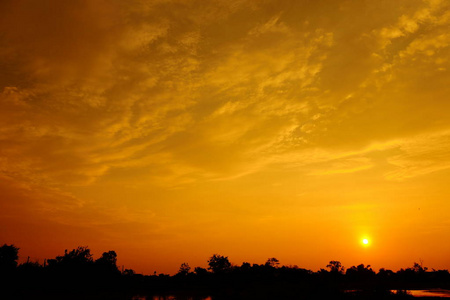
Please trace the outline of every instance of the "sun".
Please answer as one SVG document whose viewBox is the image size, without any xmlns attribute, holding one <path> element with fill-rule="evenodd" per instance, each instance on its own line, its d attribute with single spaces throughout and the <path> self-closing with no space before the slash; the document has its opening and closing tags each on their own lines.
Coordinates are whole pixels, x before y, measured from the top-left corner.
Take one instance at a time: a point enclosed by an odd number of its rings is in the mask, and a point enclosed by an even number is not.
<svg viewBox="0 0 450 300">
<path fill-rule="evenodd" d="M 364 246 L 368 246 L 370 242 L 368 238 L 363 238 L 362 241 L 361 241 Z"/>
</svg>

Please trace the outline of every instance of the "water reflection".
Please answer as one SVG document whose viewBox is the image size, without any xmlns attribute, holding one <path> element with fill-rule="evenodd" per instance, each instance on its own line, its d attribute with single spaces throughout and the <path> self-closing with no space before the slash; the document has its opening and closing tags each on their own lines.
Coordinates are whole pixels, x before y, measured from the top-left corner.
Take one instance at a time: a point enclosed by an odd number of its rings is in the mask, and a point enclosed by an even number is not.
<svg viewBox="0 0 450 300">
<path fill-rule="evenodd" d="M 415 297 L 433 297 L 450 298 L 450 290 L 440 289 L 431 289 L 429 290 L 411 290 L 401 291 L 399 292 L 402 293 L 406 292 L 406 293 L 411 295 Z M 398 295 L 399 291 L 391 291 L 394 293 Z"/>
</svg>

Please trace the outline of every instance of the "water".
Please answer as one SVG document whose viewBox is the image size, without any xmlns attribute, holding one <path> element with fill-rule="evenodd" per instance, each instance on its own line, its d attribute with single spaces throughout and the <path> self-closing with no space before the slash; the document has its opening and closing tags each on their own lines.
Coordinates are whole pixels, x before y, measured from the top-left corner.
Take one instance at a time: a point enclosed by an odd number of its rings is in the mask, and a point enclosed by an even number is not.
<svg viewBox="0 0 450 300">
<path fill-rule="evenodd" d="M 450 290 L 440 289 L 431 289 L 427 290 L 411 290 L 401 291 L 418 298 L 423 297 L 433 297 L 450 298 Z M 203 297 L 181 296 L 175 296 L 171 295 L 163 296 L 141 296 L 135 296 L 130 300 L 213 300 L 212 297 Z M 398 292 L 395 290 L 391 290 L 391 292 L 396 294 Z M 356 292 L 356 290 L 350 290 L 346 292 Z"/>
<path fill-rule="evenodd" d="M 450 298 L 450 290 L 440 289 L 432 289 L 428 290 L 406 290 L 407 293 L 415 297 L 433 297 Z M 394 293 L 396 292 L 395 290 Z"/>
</svg>

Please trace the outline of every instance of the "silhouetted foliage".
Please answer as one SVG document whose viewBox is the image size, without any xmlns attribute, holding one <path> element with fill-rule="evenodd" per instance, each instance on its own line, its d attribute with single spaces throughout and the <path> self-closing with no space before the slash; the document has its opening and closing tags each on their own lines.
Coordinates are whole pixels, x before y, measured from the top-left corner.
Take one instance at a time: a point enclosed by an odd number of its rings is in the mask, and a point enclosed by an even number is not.
<svg viewBox="0 0 450 300">
<path fill-rule="evenodd" d="M 122 274 L 122 275 L 127 276 L 131 276 L 136 275 L 135 271 L 132 269 L 125 269 Z"/>
<path fill-rule="evenodd" d="M 95 264 L 100 271 L 104 273 L 111 274 L 118 274 L 121 272 L 118 270 L 117 263 L 117 255 L 115 251 L 107 251 L 109 252 L 104 252 L 100 258 L 96 260 L 95 259 Z"/>
<path fill-rule="evenodd" d="M 216 254 L 214 254 L 208 261 L 209 268 L 208 269 L 212 270 L 213 273 L 222 273 L 231 269 L 231 264 L 228 259 L 228 257 L 223 256 Z"/>
<path fill-rule="evenodd" d="M 265 266 L 273 267 L 277 267 L 279 264 L 279 260 L 275 258 L 270 258 L 266 261 Z"/>
<path fill-rule="evenodd" d="M 208 273 L 207 269 L 200 267 L 195 267 L 194 272 L 196 275 L 200 276 L 204 276 L 208 274 Z"/>
<path fill-rule="evenodd" d="M 92 255 L 87 247 L 81 247 L 81 246 L 69 252 L 66 248 L 64 256 L 58 256 L 54 259 L 48 259 L 48 266 L 51 267 L 62 266 L 66 268 L 86 266 L 92 264 L 93 260 Z"/>
<path fill-rule="evenodd" d="M 13 269 L 17 266 L 18 254 L 19 248 L 15 247 L 14 245 L 10 245 L 4 244 L 4 245 L 0 247 L 0 270 L 5 271 L 9 271 Z"/>
<path fill-rule="evenodd" d="M 247 262 L 243 262 L 241 266 L 241 270 L 250 270 L 251 268 L 251 264 Z"/>
<path fill-rule="evenodd" d="M 395 273 L 391 270 L 388 270 L 384 268 L 382 268 L 378 271 L 377 276 L 378 278 L 383 281 L 387 281 L 392 279 Z"/>
<path fill-rule="evenodd" d="M 331 273 L 336 273 L 343 274 L 345 269 L 341 264 L 341 262 L 337 261 L 330 261 L 328 265 L 325 267 L 329 268 Z"/>
<path fill-rule="evenodd" d="M 345 269 L 339 261 L 330 261 L 326 268 L 315 272 L 295 266 L 280 266 L 277 258 L 270 258 L 263 264 L 252 264 L 245 262 L 240 266 L 232 266 L 227 256 L 215 254 L 207 261 L 210 271 L 201 267 L 195 267 L 193 273 L 188 263 L 182 263 L 176 275 L 156 274 L 150 276 L 139 274 L 130 269 L 126 269 L 121 273 L 117 267 L 117 253 L 113 251 L 105 252 L 95 261 L 88 247 L 78 247 L 42 264 L 28 261 L 17 266 L 18 249 L 12 245 L 3 245 L 0 250 L 3 265 L 8 265 L 9 270 L 2 277 L 6 291 L 7 299 L 47 299 L 48 294 L 62 293 L 60 298 L 70 295 L 76 295 L 75 299 L 84 299 L 84 295 L 95 293 L 104 293 L 99 299 L 109 299 L 112 294 L 130 293 L 155 294 L 180 293 L 184 295 L 210 295 L 214 300 L 227 299 L 395 299 L 409 298 L 405 290 L 421 288 L 450 288 L 450 273 L 446 270 L 429 270 L 420 263 L 414 263 L 412 267 L 394 272 L 383 268 L 377 273 L 368 265 L 361 264 Z M 398 295 L 391 294 L 390 290 L 399 290 Z M 17 297 L 16 291 L 27 297 Z"/>
<path fill-rule="evenodd" d="M 414 262 L 414 264 L 412 268 L 413 271 L 418 274 L 422 274 L 424 273 L 429 269 L 426 267 L 422 267 L 422 263 L 420 263 Z"/>
<path fill-rule="evenodd" d="M 184 276 L 185 276 L 190 273 L 191 268 L 188 263 L 182 263 L 179 269 L 178 274 Z"/>
<path fill-rule="evenodd" d="M 366 288 L 369 286 L 371 287 L 374 281 L 376 273 L 370 268 L 370 265 L 364 266 L 364 264 L 361 264 L 357 266 L 353 266 L 347 269 L 345 274 L 346 276 L 346 280 L 355 284 L 360 288 Z"/>
</svg>

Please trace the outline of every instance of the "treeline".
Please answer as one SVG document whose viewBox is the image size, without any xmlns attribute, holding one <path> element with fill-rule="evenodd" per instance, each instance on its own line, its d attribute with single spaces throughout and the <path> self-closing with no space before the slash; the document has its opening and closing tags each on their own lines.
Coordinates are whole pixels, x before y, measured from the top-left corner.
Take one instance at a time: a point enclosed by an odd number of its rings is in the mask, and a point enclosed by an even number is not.
<svg viewBox="0 0 450 300">
<path fill-rule="evenodd" d="M 123 275 L 117 266 L 117 254 L 113 251 L 104 252 L 98 259 L 94 260 L 89 247 L 79 247 L 70 251 L 66 250 L 64 254 L 53 259 L 46 260 L 42 263 L 29 261 L 18 265 L 18 253 L 19 249 L 13 245 L 8 245 L 4 244 L 0 249 L 0 279 L 3 285 L 2 292 L 8 294 L 13 299 L 21 299 L 21 295 L 32 295 L 42 293 L 75 293 L 100 290 L 108 290 L 121 284 Z"/>
<path fill-rule="evenodd" d="M 213 299 L 298 299 L 331 298 L 356 299 L 360 296 L 366 299 L 385 299 L 407 297 L 404 293 L 392 294 L 392 290 L 439 288 L 450 289 L 450 275 L 448 270 L 429 270 L 420 263 L 414 263 L 412 267 L 395 271 L 382 268 L 376 272 L 368 265 L 362 264 L 345 269 L 339 261 L 330 261 L 326 267 L 316 272 L 294 266 L 281 266 L 277 258 L 270 258 L 263 264 L 252 264 L 245 262 L 240 265 L 233 265 L 226 256 L 215 254 L 208 259 L 208 268 L 196 267 L 192 269 L 188 263 L 181 264 L 178 273 L 172 276 L 165 274 L 144 275 L 135 273 L 132 269 L 119 270 L 115 251 L 104 252 L 98 259 L 94 259 L 88 247 L 79 247 L 42 263 L 28 261 L 18 265 L 18 248 L 13 245 L 0 246 L 0 280 L 4 286 L 3 291 L 11 298 L 17 299 L 33 297 L 38 300 L 40 295 L 46 298 L 51 294 L 58 295 L 62 293 L 76 295 L 95 294 L 97 298 L 112 299 L 114 295 L 121 299 L 126 299 L 126 295 L 141 294 L 176 294 L 213 296 Z"/>
</svg>

